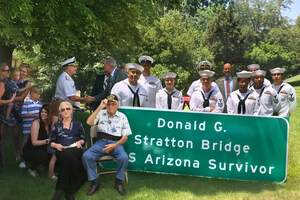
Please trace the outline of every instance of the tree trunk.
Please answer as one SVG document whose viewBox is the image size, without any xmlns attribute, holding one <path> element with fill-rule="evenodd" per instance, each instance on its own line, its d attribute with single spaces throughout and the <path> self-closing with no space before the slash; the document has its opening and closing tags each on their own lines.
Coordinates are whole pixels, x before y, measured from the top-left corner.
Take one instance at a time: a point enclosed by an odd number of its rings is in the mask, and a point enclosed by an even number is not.
<svg viewBox="0 0 300 200">
<path fill-rule="evenodd" d="M 12 55 L 14 48 L 14 46 L 6 46 L 5 44 L 1 43 L 0 44 L 0 63 L 4 63 L 3 62 L 8 64 L 11 68 L 12 60 Z"/>
</svg>

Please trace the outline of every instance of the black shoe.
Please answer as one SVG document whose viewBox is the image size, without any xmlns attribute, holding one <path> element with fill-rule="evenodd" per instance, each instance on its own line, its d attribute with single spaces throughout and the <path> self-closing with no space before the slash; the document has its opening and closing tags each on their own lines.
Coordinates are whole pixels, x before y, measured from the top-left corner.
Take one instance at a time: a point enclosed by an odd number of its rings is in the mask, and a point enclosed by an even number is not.
<svg viewBox="0 0 300 200">
<path fill-rule="evenodd" d="M 99 183 L 98 179 L 96 179 L 92 181 L 91 186 L 87 193 L 85 194 L 90 195 L 91 195 L 95 193 L 99 188 L 100 187 L 100 183 Z"/>
<path fill-rule="evenodd" d="M 56 190 L 56 191 L 53 197 L 52 196 L 52 200 L 60 200 L 62 197 L 64 193 L 64 191 L 62 190 Z"/>
<path fill-rule="evenodd" d="M 121 181 L 115 181 L 115 187 L 118 192 L 122 195 L 125 195 L 126 193 L 126 192 L 123 186 Z"/>
</svg>

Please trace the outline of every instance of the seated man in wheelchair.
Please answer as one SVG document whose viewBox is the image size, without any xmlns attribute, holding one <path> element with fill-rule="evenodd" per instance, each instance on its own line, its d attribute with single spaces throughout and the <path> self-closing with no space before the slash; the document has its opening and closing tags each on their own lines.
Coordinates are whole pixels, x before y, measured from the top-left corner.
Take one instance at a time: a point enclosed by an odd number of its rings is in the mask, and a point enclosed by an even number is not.
<svg viewBox="0 0 300 200">
<path fill-rule="evenodd" d="M 91 186 L 88 191 L 86 195 L 92 195 L 99 189 L 100 185 L 97 174 L 96 169 L 95 161 L 103 156 L 108 155 L 115 157 L 118 165 L 117 169 L 117 173 L 115 183 L 115 187 L 121 195 L 125 195 L 126 192 L 121 182 L 125 179 L 125 172 L 127 168 L 128 160 L 128 156 L 124 149 L 122 145 L 127 141 L 127 137 L 132 134 L 128 121 L 127 117 L 122 113 L 117 111 L 119 106 L 118 99 L 115 95 L 109 95 L 106 99 L 102 100 L 99 106 L 92 114 L 87 120 L 87 125 L 94 125 L 98 123 L 97 128 L 97 141 L 84 153 L 82 158 L 85 169 L 86 168 L 88 176 L 88 180 L 91 181 Z"/>
</svg>

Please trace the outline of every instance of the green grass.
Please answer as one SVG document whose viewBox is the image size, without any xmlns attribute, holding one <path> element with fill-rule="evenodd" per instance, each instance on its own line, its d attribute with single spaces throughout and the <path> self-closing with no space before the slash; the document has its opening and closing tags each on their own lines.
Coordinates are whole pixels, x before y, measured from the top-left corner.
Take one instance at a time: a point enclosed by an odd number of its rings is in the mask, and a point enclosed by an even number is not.
<svg viewBox="0 0 300 200">
<path fill-rule="evenodd" d="M 281 199 L 293 200 L 300 199 L 300 122 L 300 83 L 296 88 L 297 95 L 298 107 L 290 119 L 289 146 L 288 169 L 288 176 L 287 183 L 251 182 L 243 181 L 185 176 L 156 174 L 136 172 L 128 172 L 129 183 L 123 183 L 127 191 L 127 195 L 123 197 L 118 194 L 113 187 L 115 174 L 101 175 L 99 179 L 102 185 L 100 189 L 97 193 L 90 197 L 85 194 L 89 187 L 90 183 L 86 182 L 82 188 L 75 194 L 75 198 L 79 200 L 124 199 L 164 199 L 169 200 L 178 199 L 207 199 L 211 200 L 228 199 L 251 199 L 255 200 L 260 199 L 274 200 Z M 38 199 L 36 200 L 50 199 L 54 193 L 55 182 L 46 178 L 46 171 L 41 173 L 37 178 L 30 177 L 27 173 L 27 169 L 19 169 L 14 159 L 12 140 L 10 133 L 8 137 L 6 152 L 4 156 L 6 167 L 0 174 L 0 200 L 27 200 Z M 84 122 L 89 113 L 81 113 L 74 118 L 80 119 Z M 293 80 L 293 82 L 300 80 L 300 75 L 298 80 Z M 88 131 L 88 125 L 84 128 Z"/>
</svg>

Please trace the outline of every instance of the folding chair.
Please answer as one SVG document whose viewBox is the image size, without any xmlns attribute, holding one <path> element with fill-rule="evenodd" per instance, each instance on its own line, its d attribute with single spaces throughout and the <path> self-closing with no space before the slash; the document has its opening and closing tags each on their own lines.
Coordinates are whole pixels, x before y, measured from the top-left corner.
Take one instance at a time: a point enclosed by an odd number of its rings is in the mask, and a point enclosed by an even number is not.
<svg viewBox="0 0 300 200">
<path fill-rule="evenodd" d="M 116 162 L 116 158 L 110 155 L 105 155 L 99 158 L 100 159 L 95 160 L 96 164 L 97 164 L 102 168 L 104 168 L 102 164 L 100 163 L 111 162 Z M 90 133 L 91 145 L 93 145 L 97 140 L 97 125 L 92 125 L 90 129 Z M 106 171 L 102 172 L 98 171 L 98 167 L 96 167 L 98 176 L 101 174 L 117 173 L 116 172 L 118 171 L 114 170 Z M 125 178 L 126 182 L 128 182 L 128 178 L 127 171 L 125 171 Z"/>
</svg>

